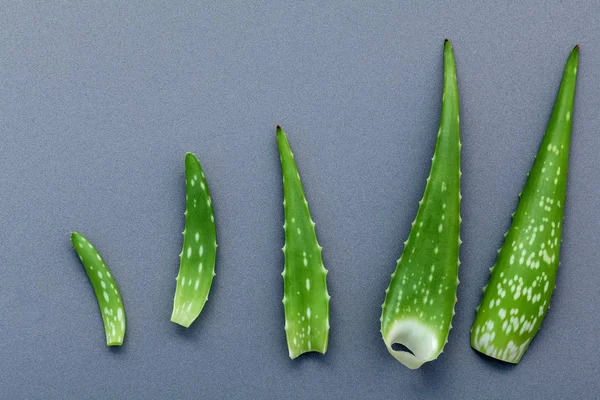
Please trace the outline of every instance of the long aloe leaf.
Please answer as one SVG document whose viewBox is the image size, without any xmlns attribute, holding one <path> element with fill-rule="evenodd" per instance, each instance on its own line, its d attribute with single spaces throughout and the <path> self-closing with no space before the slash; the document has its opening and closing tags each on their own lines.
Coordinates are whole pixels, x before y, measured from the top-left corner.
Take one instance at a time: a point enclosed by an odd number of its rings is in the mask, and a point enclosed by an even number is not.
<svg viewBox="0 0 600 400">
<path fill-rule="evenodd" d="M 289 356 L 293 359 L 304 353 L 313 351 L 323 353 L 327 351 L 329 326 L 329 297 L 326 280 L 327 271 L 322 262 L 322 249 L 317 240 L 314 223 L 311 217 L 298 171 L 287 137 L 283 130 L 278 125 L 276 134 L 280 155 L 283 179 L 284 203 L 284 218 L 285 244 L 282 249 L 285 256 L 285 266 L 282 274 L 284 281 L 284 297 L 285 327 Z"/>
<path fill-rule="evenodd" d="M 511 363 L 518 363 L 538 331 L 549 306 L 559 263 L 565 200 L 570 141 L 579 49 L 577 45 L 572 51 L 566 65 L 562 81 L 548 126 L 533 166 L 531 170 L 510 227 L 491 273 L 471 331 L 471 346 L 476 350 L 494 358 Z"/>
<path fill-rule="evenodd" d="M 443 349 L 447 340 L 455 307 L 458 278 L 460 234 L 460 161 L 459 104 L 454 57 L 451 43 L 446 39 L 444 46 L 444 80 L 440 126 L 430 172 L 422 199 L 408 239 L 404 244 L 404 249 L 387 290 L 385 301 L 382 306 L 381 333 L 389 352 L 408 368 L 414 369 L 429 361 L 436 359 Z"/>
</svg>

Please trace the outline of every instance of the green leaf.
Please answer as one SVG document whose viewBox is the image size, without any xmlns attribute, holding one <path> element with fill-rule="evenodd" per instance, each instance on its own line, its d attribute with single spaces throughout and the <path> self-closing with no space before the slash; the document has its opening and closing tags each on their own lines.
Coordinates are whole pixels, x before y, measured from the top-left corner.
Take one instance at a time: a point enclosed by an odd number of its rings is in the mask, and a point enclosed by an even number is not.
<svg viewBox="0 0 600 400">
<path fill-rule="evenodd" d="M 289 356 L 293 359 L 304 353 L 313 351 L 323 353 L 327 351 L 329 326 L 329 297 L 326 280 L 327 271 L 322 262 L 322 249 L 317 240 L 314 223 L 311 217 L 296 164 L 286 135 L 278 125 L 276 134 L 280 155 L 283 179 L 284 203 L 284 217 L 285 244 L 282 249 L 285 256 L 285 266 L 282 274 L 284 281 L 284 295 L 285 327 Z"/>
<path fill-rule="evenodd" d="M 455 306 L 458 277 L 460 235 L 460 163 L 459 100 L 453 51 L 450 42 L 446 40 L 444 46 L 444 87 L 440 125 L 430 172 L 422 199 L 408 239 L 404 244 L 404 249 L 387 290 L 385 301 L 382 306 L 381 332 L 389 353 L 410 369 L 418 368 L 424 363 L 436 359 L 443 349 L 448 337 Z M 407 349 L 397 349 L 398 344 Z"/>
<path fill-rule="evenodd" d="M 476 350 L 494 358 L 511 363 L 518 363 L 538 331 L 549 306 L 559 264 L 565 201 L 569 151 L 579 49 L 577 45 L 572 51 L 566 65 L 561 85 L 547 129 L 533 166 L 530 172 L 511 225 L 490 276 L 471 331 L 471 346 Z"/>
</svg>

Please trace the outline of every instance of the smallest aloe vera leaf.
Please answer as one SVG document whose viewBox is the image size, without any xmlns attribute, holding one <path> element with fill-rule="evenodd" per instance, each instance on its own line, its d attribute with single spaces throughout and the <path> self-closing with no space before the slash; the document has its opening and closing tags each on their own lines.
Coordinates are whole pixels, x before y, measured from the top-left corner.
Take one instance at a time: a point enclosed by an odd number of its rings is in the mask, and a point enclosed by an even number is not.
<svg viewBox="0 0 600 400">
<path fill-rule="evenodd" d="M 327 351 L 329 327 L 329 297 L 326 279 L 327 272 L 322 261 L 322 249 L 317 240 L 314 223 L 311 217 L 308 205 L 292 151 L 284 131 L 277 125 L 276 135 L 279 149 L 283 179 L 285 244 L 282 249 L 285 257 L 285 266 L 282 274 L 284 282 L 284 299 L 285 327 L 289 356 L 293 359 L 306 352 L 319 352 L 323 354 Z"/>
<path fill-rule="evenodd" d="M 568 162 L 579 49 L 577 45 L 572 51 L 566 65 L 561 84 L 547 129 L 513 217 L 512 223 L 493 267 L 471 330 L 471 345 L 474 349 L 491 357 L 510 363 L 518 363 L 538 331 L 548 308 L 555 283 L 559 262 L 565 199 Z"/>
<path fill-rule="evenodd" d="M 180 257 L 180 267 L 178 275 L 171 321 L 187 328 L 192 324 L 201 312 L 207 300 L 215 272 L 216 251 L 217 247 L 214 215 L 211 197 L 206 178 L 199 161 L 192 153 L 187 153 L 185 159 L 186 195 L 185 228 L 183 232 L 183 247 Z"/>
<path fill-rule="evenodd" d="M 453 51 L 450 42 L 446 40 L 444 46 L 444 78 L 440 126 L 429 175 L 423 196 L 414 222 L 389 286 L 386 290 L 386 297 L 382 306 L 381 333 L 390 354 L 407 367 L 411 369 L 419 368 L 422 364 L 436 359 L 442 351 L 447 341 L 454 312 L 458 279 L 460 233 L 460 157 L 459 100 Z M 396 349 L 397 344 L 409 350 Z"/>
<path fill-rule="evenodd" d="M 73 232 L 71 235 L 71 240 L 76 251 L 85 269 L 94 290 L 103 320 L 105 331 L 107 346 L 120 346 L 123 342 L 126 329 L 126 320 L 125 313 L 120 293 L 117 285 L 111 273 L 99 253 L 87 239 L 79 233 Z"/>
</svg>

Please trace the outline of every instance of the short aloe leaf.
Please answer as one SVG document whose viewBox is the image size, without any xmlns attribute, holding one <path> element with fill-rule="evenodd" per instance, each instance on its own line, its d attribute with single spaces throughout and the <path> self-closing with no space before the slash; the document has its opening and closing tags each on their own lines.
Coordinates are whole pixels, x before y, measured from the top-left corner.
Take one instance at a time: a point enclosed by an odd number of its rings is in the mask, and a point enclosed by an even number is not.
<svg viewBox="0 0 600 400">
<path fill-rule="evenodd" d="M 282 274 L 284 281 L 284 297 L 285 327 L 289 356 L 293 359 L 304 353 L 311 351 L 325 353 L 328 345 L 329 319 L 329 298 L 326 280 L 327 271 L 322 262 L 322 249 L 317 240 L 314 223 L 311 217 L 296 164 L 286 134 L 278 125 L 276 134 L 280 155 L 283 179 L 284 203 L 284 218 L 285 244 L 282 249 L 285 257 L 285 266 Z"/>
<path fill-rule="evenodd" d="M 555 283 L 559 262 L 565 201 L 569 151 L 579 49 L 577 45 L 572 51 L 566 65 L 562 81 L 548 126 L 519 202 L 510 227 L 491 273 L 471 331 L 471 345 L 474 349 L 491 357 L 510 363 L 519 362 L 539 329 L 548 308 Z"/>
<path fill-rule="evenodd" d="M 389 352 L 408 368 L 414 369 L 429 361 L 436 359 L 443 349 L 447 340 L 455 307 L 458 278 L 460 234 L 460 161 L 459 104 L 454 57 L 451 43 L 446 40 L 444 47 L 444 82 L 440 126 L 430 172 L 422 199 L 408 239 L 404 244 L 404 248 L 386 293 L 385 301 L 382 306 L 381 333 Z"/>
<path fill-rule="evenodd" d="M 215 272 L 216 251 L 217 247 L 215 223 L 212 202 L 207 182 L 199 161 L 192 153 L 187 153 L 185 159 L 186 195 L 185 228 L 183 232 L 183 247 L 180 257 L 180 265 L 175 294 L 171 321 L 188 328 L 195 320 L 201 312 L 207 300 Z"/>
<path fill-rule="evenodd" d="M 126 320 L 124 308 L 119 290 L 111 272 L 98 252 L 88 240 L 84 236 L 74 231 L 71 235 L 71 240 L 76 251 L 84 267 L 94 290 L 102 317 L 104 326 L 107 346 L 120 346 L 123 342 L 126 329 Z"/>
</svg>

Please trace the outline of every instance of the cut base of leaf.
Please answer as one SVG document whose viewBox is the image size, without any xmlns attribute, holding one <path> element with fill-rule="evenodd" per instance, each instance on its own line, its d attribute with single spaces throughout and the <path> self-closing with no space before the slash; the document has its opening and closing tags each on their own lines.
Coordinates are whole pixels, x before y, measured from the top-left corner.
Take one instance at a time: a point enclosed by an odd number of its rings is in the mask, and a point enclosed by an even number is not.
<svg viewBox="0 0 600 400">
<path fill-rule="evenodd" d="M 439 334 L 437 334 L 428 326 L 416 319 L 406 319 L 395 322 L 384 337 L 384 341 L 390 354 L 403 364 L 410 369 L 418 369 L 423 363 L 431 361 L 437 358 L 441 351 L 438 339 Z M 395 344 L 399 344 L 407 348 L 410 351 L 396 350 L 393 348 Z"/>
<path fill-rule="evenodd" d="M 520 345 L 516 345 L 511 340 L 505 350 L 496 349 L 492 346 L 487 345 L 483 345 L 480 343 L 471 343 L 472 348 L 486 356 L 505 362 L 513 364 L 518 364 L 528 347 L 530 341 L 529 339 Z M 482 334 L 482 341 L 487 341 L 489 338 L 489 333 Z"/>
<path fill-rule="evenodd" d="M 187 328 L 193 323 L 196 318 L 187 313 L 176 313 L 174 311 L 171 317 L 171 322 L 175 323 L 184 327 Z"/>
</svg>

